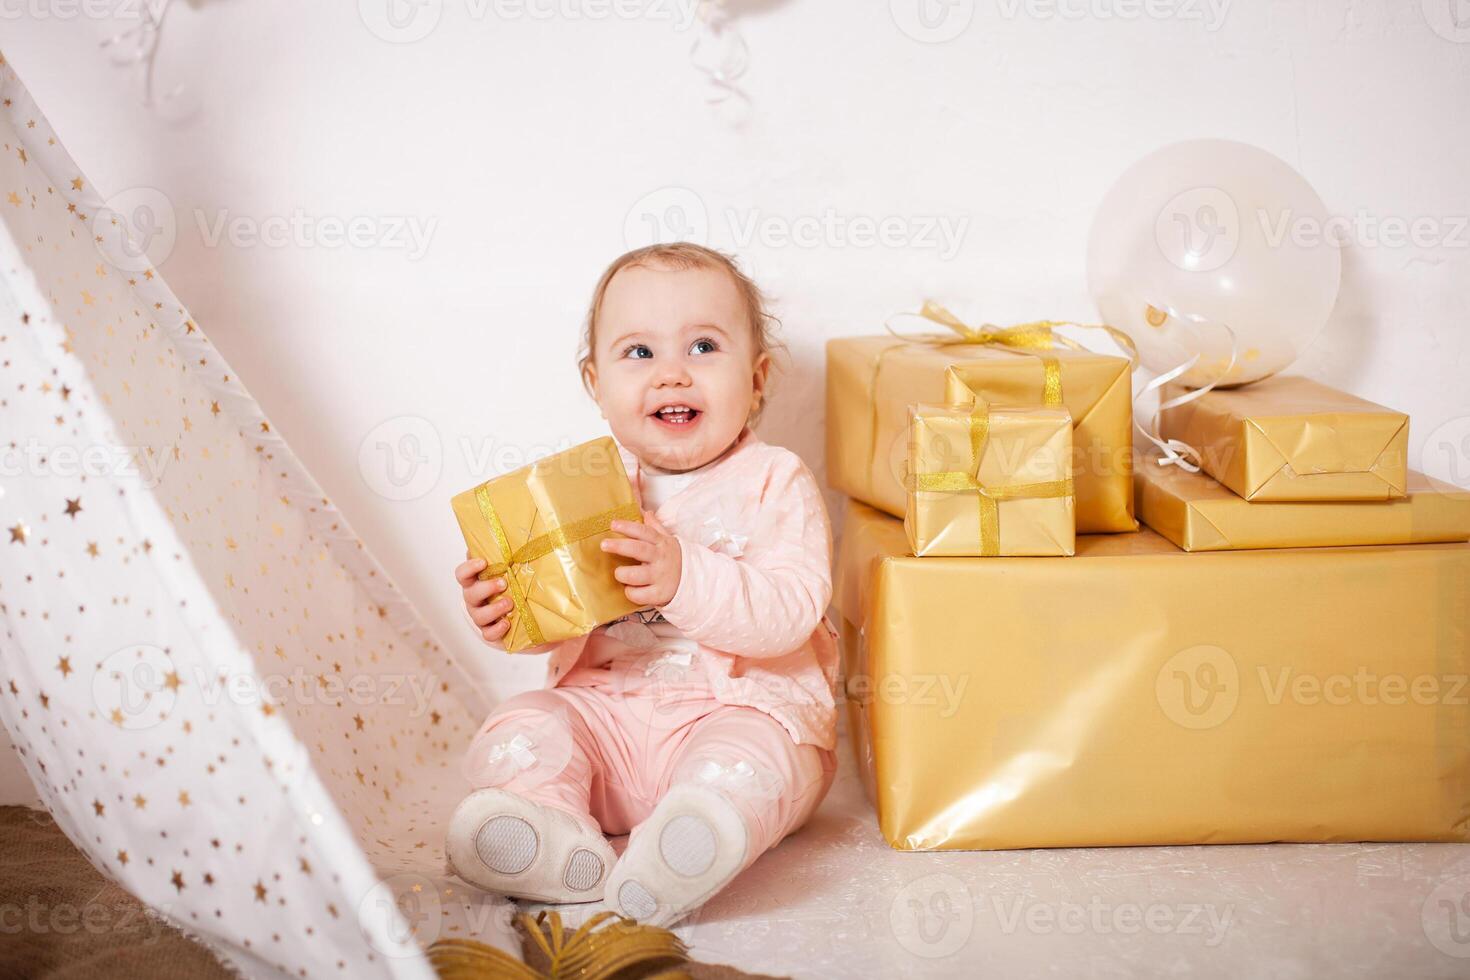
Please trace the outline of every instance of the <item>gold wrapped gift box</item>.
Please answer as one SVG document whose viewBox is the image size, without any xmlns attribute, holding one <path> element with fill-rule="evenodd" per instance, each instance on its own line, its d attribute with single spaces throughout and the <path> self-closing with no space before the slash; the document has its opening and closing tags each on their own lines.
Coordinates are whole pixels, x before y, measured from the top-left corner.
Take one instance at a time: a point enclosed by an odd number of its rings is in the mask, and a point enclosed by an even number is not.
<svg viewBox="0 0 1470 980">
<path fill-rule="evenodd" d="M 478 577 L 483 580 L 504 574 L 514 606 L 511 629 L 501 642 L 509 653 L 583 635 L 639 608 L 626 597 L 623 585 L 614 579 L 614 569 L 628 560 L 600 550 L 612 519 L 641 521 L 642 516 L 615 442 L 607 436 L 540 460 L 453 497 L 451 503 L 471 556 L 486 559 L 488 566 Z"/>
<path fill-rule="evenodd" d="M 845 687 L 857 759 L 876 802 L 882 835 L 895 848 L 914 850 L 1287 841 L 1466 841 L 1470 829 L 1470 543 L 1187 554 L 1155 534 L 1079 536 L 1074 560 L 909 558 L 901 522 L 856 502 L 848 505 L 837 568 L 836 601 L 842 615 Z"/>
<path fill-rule="evenodd" d="M 1163 438 L 1183 440 L 1199 452 L 1203 469 L 1243 498 L 1254 501 L 1318 500 L 1381 500 L 1405 496 L 1409 417 L 1303 377 L 1278 376 L 1238 388 L 1213 390 L 1193 401 L 1161 411 L 1159 426 Z M 1184 394 L 1188 389 L 1168 384 L 1161 393 L 1164 400 Z"/>
<path fill-rule="evenodd" d="M 1071 555 L 1074 549 L 1075 527 L 1074 496 L 1070 469 L 1072 461 L 1072 427 L 1070 415 L 1061 408 L 992 408 L 979 403 L 966 407 L 916 405 L 910 407 L 908 499 L 904 525 L 913 554 L 941 556 L 1026 556 Z"/>
<path fill-rule="evenodd" d="M 833 339 L 827 344 L 827 478 L 830 486 L 900 518 L 907 503 L 904 483 L 909 405 L 918 403 L 948 404 L 955 393 L 968 402 L 977 393 L 995 407 L 1027 407 L 1045 404 L 1046 374 L 1042 359 L 1033 352 L 969 343 L 933 344 L 878 336 Z M 1063 348 L 1045 351 L 1059 366 L 1061 403 L 1073 416 L 1073 470 L 1077 531 L 1106 532 L 1134 530 L 1131 479 L 1131 367 L 1128 359 Z M 957 371 L 954 380 L 946 378 L 951 366 Z"/>
<path fill-rule="evenodd" d="M 1158 455 L 1144 455 L 1135 461 L 1136 511 L 1145 524 L 1187 552 L 1277 548 L 1428 543 L 1470 540 L 1470 492 L 1412 471 L 1407 474 L 1406 497 L 1379 501 L 1309 501 L 1255 502 L 1245 500 L 1204 473 L 1191 473 L 1174 466 L 1158 466 Z"/>
</svg>

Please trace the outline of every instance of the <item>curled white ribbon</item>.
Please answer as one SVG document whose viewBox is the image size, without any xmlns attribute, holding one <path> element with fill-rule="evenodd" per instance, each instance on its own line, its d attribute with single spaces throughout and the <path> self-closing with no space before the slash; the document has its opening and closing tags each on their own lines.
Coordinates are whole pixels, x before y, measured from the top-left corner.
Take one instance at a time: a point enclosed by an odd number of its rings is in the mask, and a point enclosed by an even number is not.
<svg viewBox="0 0 1470 980">
<path fill-rule="evenodd" d="M 155 78 L 158 50 L 167 18 L 174 0 L 154 0 L 137 5 L 140 15 L 138 24 L 103 40 L 98 44 L 102 49 L 109 49 L 114 62 L 125 67 L 136 67 L 142 79 L 143 104 L 150 109 L 176 98 L 185 89 L 182 84 L 174 86 L 159 97 Z"/>
<path fill-rule="evenodd" d="M 1163 452 L 1163 456 L 1153 461 L 1160 466 L 1175 465 L 1193 474 L 1200 471 L 1201 452 L 1183 440 L 1162 438 L 1158 430 L 1160 418 L 1164 410 L 1191 402 L 1203 396 L 1223 382 L 1236 363 L 1238 356 L 1238 343 L 1234 331 L 1225 323 L 1208 319 L 1195 314 L 1183 314 L 1166 305 L 1149 304 L 1152 309 L 1161 311 L 1171 318 L 1197 325 L 1207 323 L 1214 323 L 1227 334 L 1230 344 L 1230 355 L 1225 366 L 1216 377 L 1207 384 L 1170 399 L 1161 400 L 1155 411 L 1147 428 L 1139 421 L 1138 401 L 1147 395 L 1158 390 L 1193 369 L 1204 355 L 1197 353 L 1175 367 L 1157 376 L 1141 388 L 1134 398 L 1134 425 L 1138 432 Z"/>
<path fill-rule="evenodd" d="M 747 69 L 749 61 L 749 46 L 733 23 L 733 19 L 725 8 L 725 0 L 701 0 L 697 13 L 701 24 L 698 35 L 691 45 L 688 56 L 692 66 L 707 78 L 706 103 L 717 104 L 732 97 L 747 98 L 736 83 Z M 713 65 L 702 63 L 700 53 L 707 47 L 717 51 Z M 731 47 L 721 54 L 718 49 L 725 43 L 727 37 Z"/>
</svg>

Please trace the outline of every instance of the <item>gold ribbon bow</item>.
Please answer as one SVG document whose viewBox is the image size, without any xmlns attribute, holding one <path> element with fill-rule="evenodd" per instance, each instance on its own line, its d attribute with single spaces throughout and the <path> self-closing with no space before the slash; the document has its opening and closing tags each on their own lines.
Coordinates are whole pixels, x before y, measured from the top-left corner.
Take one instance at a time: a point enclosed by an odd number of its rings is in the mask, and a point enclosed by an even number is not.
<svg viewBox="0 0 1470 980">
<path fill-rule="evenodd" d="M 885 325 L 889 333 L 906 341 L 944 346 L 957 343 L 999 347 L 1041 358 L 1045 371 L 1043 403 L 1053 408 L 1062 404 L 1061 372 L 1058 360 L 1054 357 L 1036 352 L 1060 347 L 1072 350 L 1088 350 L 1083 345 L 1070 338 L 1055 332 L 1055 328 L 1065 326 L 1080 329 L 1102 331 L 1126 351 L 1132 364 L 1137 366 L 1138 356 L 1135 344 L 1125 332 L 1105 324 L 1083 324 L 1065 320 L 1040 320 L 1004 327 L 986 323 L 976 327 L 966 324 L 945 307 L 931 300 L 926 300 L 917 315 L 948 328 L 954 334 L 902 334 Z"/>
<path fill-rule="evenodd" d="M 977 398 L 969 418 L 969 433 L 974 472 L 954 471 L 915 474 L 913 488 L 922 491 L 976 493 L 979 512 L 979 536 L 980 554 L 987 557 L 999 555 L 999 501 L 1009 499 L 1067 497 L 1075 493 L 1071 477 L 1060 480 L 992 487 L 985 486 L 977 478 L 990 431 L 990 405 Z"/>
<path fill-rule="evenodd" d="M 545 641 L 528 600 L 525 589 L 517 577 L 517 570 L 559 549 L 566 548 L 576 542 L 610 530 L 610 523 L 615 519 L 640 520 L 641 513 L 636 503 L 631 502 L 567 524 L 555 527 L 523 544 L 520 548 L 512 550 L 502 522 L 491 501 L 487 484 L 475 488 L 475 497 L 481 513 L 489 526 L 502 558 L 500 562 L 488 565 L 478 577 L 484 579 L 504 574 L 515 610 L 520 613 L 520 620 L 532 645 L 541 646 Z"/>
<path fill-rule="evenodd" d="M 1138 360 L 1138 352 L 1132 338 L 1125 332 L 1106 324 L 1085 324 L 1067 320 L 1040 320 L 1004 327 L 989 324 L 973 327 L 963 322 L 946 308 L 931 300 L 926 300 L 917 315 L 947 327 L 958 336 L 959 341 L 942 334 L 909 336 L 898 333 L 889 328 L 889 332 L 902 338 L 924 342 L 924 338 L 936 338 L 941 343 L 966 343 L 1002 346 L 1026 350 L 1052 349 L 1058 346 L 1073 350 L 1088 350 L 1085 346 L 1070 338 L 1054 332 L 1056 327 L 1070 327 L 1083 330 L 1102 331 L 1123 349 L 1136 367 Z"/>
<path fill-rule="evenodd" d="M 1053 321 L 1037 321 L 1004 328 L 988 324 L 977 328 L 964 323 L 944 307 L 927 299 L 918 315 L 950 328 L 953 334 L 901 334 L 885 324 L 889 333 L 909 342 L 939 346 L 966 344 L 998 347 L 1039 358 L 1044 368 L 1043 403 L 1049 407 L 1059 407 L 1062 403 L 1061 368 L 1056 357 L 1037 352 L 1052 349 L 1060 342 L 1075 349 L 1080 348 L 1074 341 L 1052 334 Z"/>
</svg>

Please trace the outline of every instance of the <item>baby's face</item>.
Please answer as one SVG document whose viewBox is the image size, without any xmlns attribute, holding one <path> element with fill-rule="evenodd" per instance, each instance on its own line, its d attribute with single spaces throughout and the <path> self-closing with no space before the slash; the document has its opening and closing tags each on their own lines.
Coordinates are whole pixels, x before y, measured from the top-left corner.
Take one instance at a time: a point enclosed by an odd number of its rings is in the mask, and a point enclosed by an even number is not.
<svg viewBox="0 0 1470 980">
<path fill-rule="evenodd" d="M 607 286 L 597 324 L 590 377 L 597 401 L 617 441 L 648 465 L 673 472 L 691 469 L 713 460 L 739 436 L 763 388 L 769 364 L 768 354 L 757 354 L 745 307 L 731 277 L 720 269 L 634 266 L 620 270 Z"/>
</svg>

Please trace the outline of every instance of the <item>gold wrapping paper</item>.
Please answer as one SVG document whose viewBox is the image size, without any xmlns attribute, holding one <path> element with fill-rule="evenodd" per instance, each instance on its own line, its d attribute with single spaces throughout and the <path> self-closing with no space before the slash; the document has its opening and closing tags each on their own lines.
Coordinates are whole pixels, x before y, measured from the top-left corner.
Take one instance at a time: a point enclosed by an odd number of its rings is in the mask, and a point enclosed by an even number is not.
<svg viewBox="0 0 1470 980">
<path fill-rule="evenodd" d="M 827 344 L 827 428 L 826 461 L 828 485 L 898 517 L 905 513 L 906 492 L 903 480 L 907 448 L 908 406 L 916 403 L 949 404 L 947 374 L 952 364 L 966 387 L 960 394 L 967 403 L 977 391 L 995 407 L 1022 407 L 1043 404 L 1047 375 L 1042 359 L 1028 352 L 974 344 L 922 344 L 887 336 L 836 338 Z M 1137 528 L 1132 509 L 1131 468 L 1132 433 L 1131 371 L 1128 359 L 1059 348 L 1045 353 L 1058 364 L 1062 404 L 1074 418 L 1073 463 L 1077 531 L 1131 531 Z"/>
<path fill-rule="evenodd" d="M 1136 511 L 1143 523 L 1186 551 L 1205 551 L 1332 546 L 1406 544 L 1470 540 L 1470 492 L 1409 470 L 1405 497 L 1381 501 L 1247 501 L 1204 473 L 1191 473 L 1174 466 L 1160 467 L 1155 454 L 1141 456 L 1135 463 Z"/>
<path fill-rule="evenodd" d="M 922 556 L 1024 556 L 1071 555 L 1074 549 L 1075 519 L 1070 414 L 1059 408 L 1002 409 L 977 403 L 969 407 L 918 405 L 910 407 L 908 499 L 904 525 L 913 554 Z"/>
<path fill-rule="evenodd" d="M 451 503 L 472 557 L 484 558 L 489 566 L 477 576 L 482 580 L 505 574 L 508 596 L 514 601 L 510 630 L 501 643 L 509 653 L 579 636 L 637 609 L 613 574 L 615 568 L 629 560 L 600 550 L 600 541 L 609 536 L 612 519 L 641 521 L 642 516 L 615 442 L 605 436 L 538 461 L 453 497 Z"/>
<path fill-rule="evenodd" d="M 909 557 L 901 522 L 854 501 L 848 505 L 837 565 L 836 600 L 843 623 L 844 683 L 856 756 L 877 804 L 881 833 L 893 847 L 912 850 L 1289 841 L 1466 841 L 1470 827 L 1470 543 L 1188 554 L 1155 534 L 1079 536 L 1072 561 L 1020 558 L 1003 561 Z"/>
<path fill-rule="evenodd" d="M 1405 496 L 1409 417 L 1303 377 L 1277 376 L 1239 388 L 1214 390 L 1191 402 L 1161 412 L 1160 435 L 1186 442 L 1200 453 L 1202 468 L 1240 496 L 1253 501 L 1322 500 L 1381 500 Z M 1160 395 L 1165 400 L 1183 394 L 1187 389 L 1168 384 Z"/>
</svg>

